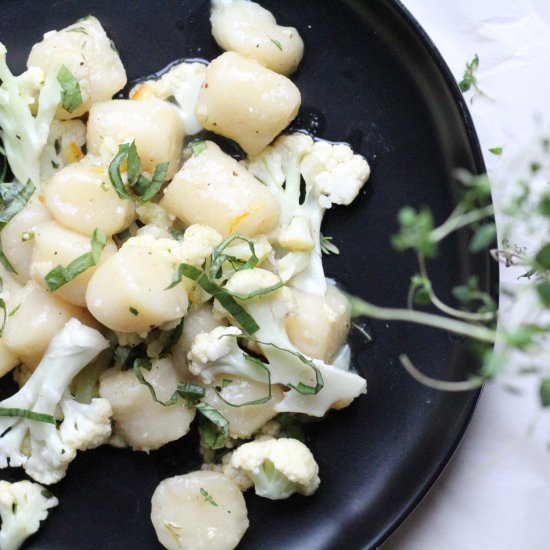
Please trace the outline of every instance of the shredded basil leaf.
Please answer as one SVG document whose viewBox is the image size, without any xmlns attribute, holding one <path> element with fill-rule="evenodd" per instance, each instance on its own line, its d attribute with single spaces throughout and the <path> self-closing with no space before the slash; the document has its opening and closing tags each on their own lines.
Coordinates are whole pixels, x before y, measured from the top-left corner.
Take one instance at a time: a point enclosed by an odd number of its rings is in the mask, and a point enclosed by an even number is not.
<svg viewBox="0 0 550 550">
<path fill-rule="evenodd" d="M 147 202 L 154 198 L 160 190 L 165 179 L 169 164 L 168 162 L 158 164 L 155 168 L 153 178 L 150 182 L 146 177 L 141 174 L 141 162 L 137 153 L 135 142 L 119 145 L 119 150 L 109 165 L 108 172 L 110 180 L 117 194 L 121 199 L 128 200 L 134 200 L 143 203 Z M 121 174 L 121 167 L 125 159 L 127 162 L 127 177 L 128 185 L 132 192 L 126 187 Z"/>
<path fill-rule="evenodd" d="M 174 275 L 171 283 L 166 289 L 171 289 L 181 282 L 183 276 L 190 278 L 199 284 L 203 290 L 215 297 L 226 310 L 233 316 L 246 332 L 252 334 L 260 329 L 255 321 L 246 311 L 242 306 L 238 304 L 235 300 L 226 290 L 210 280 L 204 272 L 197 268 L 185 263 L 179 265 Z"/>
<path fill-rule="evenodd" d="M 289 354 L 299 359 L 303 363 L 314 370 L 316 379 L 316 385 L 314 386 L 308 385 L 301 382 L 296 385 L 289 383 L 285 384 L 302 395 L 316 395 L 324 386 L 324 381 L 321 373 L 318 367 L 314 363 L 314 362 L 298 352 L 284 348 L 269 342 L 264 342 L 254 339 L 255 342 L 260 345 L 272 347 Z"/>
<path fill-rule="evenodd" d="M 223 264 L 227 261 L 231 264 L 232 268 L 236 271 L 247 269 L 251 269 L 257 266 L 259 260 L 255 252 L 254 241 L 245 236 L 239 234 L 235 234 L 228 237 L 219 245 L 213 249 L 211 256 L 211 263 L 209 271 L 212 279 L 220 277 Z M 245 262 L 239 259 L 234 256 L 225 254 L 226 248 L 236 240 L 241 240 L 247 243 L 251 252 L 251 257 Z"/>
<path fill-rule="evenodd" d="M 35 412 L 31 410 L 26 409 L 14 408 L 0 408 L 0 416 L 11 417 L 18 417 L 45 423 L 56 425 L 56 421 L 54 417 L 50 415 Z"/>
<path fill-rule="evenodd" d="M 127 150 L 127 180 L 129 185 L 132 186 L 134 185 L 142 171 L 142 166 L 134 140 L 129 146 Z"/>
<path fill-rule="evenodd" d="M 82 103 L 81 89 L 78 81 L 75 77 L 65 65 L 62 65 L 57 75 L 57 80 L 62 87 L 61 98 L 61 104 L 64 109 L 70 113 L 74 112 Z"/>
<path fill-rule="evenodd" d="M 212 387 L 220 399 L 230 407 L 238 408 L 246 406 L 251 406 L 263 404 L 271 400 L 272 394 L 271 373 L 267 365 L 258 359 L 248 354 L 245 354 L 245 359 L 263 370 L 267 373 L 268 394 L 264 397 L 255 400 L 242 403 L 233 403 L 224 398 L 220 391 L 222 390 L 233 382 L 232 380 L 224 379 L 222 382 L 221 390 L 215 387 Z"/>
<path fill-rule="evenodd" d="M 177 390 L 173 393 L 171 397 L 166 401 L 162 401 L 158 399 L 156 392 L 154 388 L 145 378 L 143 374 L 141 368 L 151 372 L 152 365 L 148 358 L 139 358 L 134 361 L 133 366 L 133 370 L 135 375 L 139 382 L 147 387 L 150 392 L 154 402 L 166 407 L 174 405 L 178 399 L 178 394 Z"/>
<path fill-rule="evenodd" d="M 178 383 L 177 390 L 176 390 L 179 396 L 186 400 L 188 408 L 193 408 L 205 395 L 205 389 L 203 386 L 194 384 L 183 380 Z"/>
<path fill-rule="evenodd" d="M 209 448 L 214 449 L 222 448 L 229 433 L 229 421 L 216 409 L 212 406 L 203 402 L 195 404 L 194 408 L 206 419 L 211 422 L 204 422 L 203 417 L 199 429 L 205 445 Z"/>
<path fill-rule="evenodd" d="M 161 348 L 159 354 L 159 358 L 167 357 L 170 353 L 172 347 L 177 343 L 181 336 L 183 331 L 184 323 L 184 319 L 183 316 L 178 325 L 174 329 L 166 331 L 159 330 L 159 334 L 158 339 Z"/>
<path fill-rule="evenodd" d="M 58 265 L 45 275 L 45 280 L 49 290 L 53 292 L 72 280 L 88 269 L 98 264 L 101 253 L 106 245 L 107 241 L 107 237 L 102 230 L 95 228 L 91 242 L 91 251 L 78 257 L 71 262 L 66 267 Z"/>
<path fill-rule="evenodd" d="M 123 162 L 127 157 L 131 144 L 119 144 L 119 150 L 109 165 L 108 172 L 110 180 L 119 198 L 128 200 L 132 200 L 132 197 L 126 189 L 120 172 L 120 168 Z"/>
<path fill-rule="evenodd" d="M 0 198 L 1 202 L 0 215 L 0 231 L 6 226 L 9 221 L 23 209 L 35 191 L 35 187 L 30 178 L 22 188 L 17 182 L 3 183 L 0 186 Z"/>
</svg>

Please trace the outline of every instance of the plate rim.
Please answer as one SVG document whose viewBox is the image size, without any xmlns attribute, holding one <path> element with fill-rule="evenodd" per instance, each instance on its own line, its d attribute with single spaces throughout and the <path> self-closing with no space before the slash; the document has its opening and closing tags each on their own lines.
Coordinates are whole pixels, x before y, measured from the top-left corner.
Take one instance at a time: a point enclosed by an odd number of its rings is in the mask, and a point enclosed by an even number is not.
<svg viewBox="0 0 550 550">
<path fill-rule="evenodd" d="M 466 100 L 458 85 L 450 68 L 433 40 L 408 8 L 399 0 L 389 0 L 388 5 L 415 35 L 424 48 L 426 53 L 434 62 L 459 111 L 467 135 L 473 165 L 477 175 L 486 174 L 486 167 L 478 135 Z M 378 548 L 388 541 L 391 536 L 411 515 L 415 511 L 449 466 L 458 450 L 469 428 L 483 390 L 484 385 L 478 389 L 470 391 L 471 403 L 466 407 L 467 411 L 461 425 L 457 428 L 454 440 L 445 453 L 445 457 L 434 469 L 431 475 L 425 477 L 417 490 L 403 507 L 398 515 L 379 535 L 372 545 L 372 548 Z M 497 267 L 492 262 L 487 261 L 486 278 L 488 290 L 498 302 L 499 274 Z"/>
</svg>

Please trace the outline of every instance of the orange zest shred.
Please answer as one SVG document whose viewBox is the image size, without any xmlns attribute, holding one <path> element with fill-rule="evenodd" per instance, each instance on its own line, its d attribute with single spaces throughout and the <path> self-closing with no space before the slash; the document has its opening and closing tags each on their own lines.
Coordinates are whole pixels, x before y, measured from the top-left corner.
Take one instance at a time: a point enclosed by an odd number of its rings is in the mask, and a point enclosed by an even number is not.
<svg viewBox="0 0 550 550">
<path fill-rule="evenodd" d="M 139 86 L 132 94 L 129 99 L 136 100 L 143 99 L 148 97 L 150 96 L 149 89 L 149 83 L 145 82 Z"/>
<path fill-rule="evenodd" d="M 75 142 L 71 142 L 63 151 L 63 160 L 65 165 L 71 164 L 80 160 L 84 157 L 84 155 L 81 149 Z"/>
<path fill-rule="evenodd" d="M 45 202 L 45 196 L 41 194 L 39 196 L 38 194 L 38 199 L 40 202 L 40 203 L 44 204 Z"/>
<path fill-rule="evenodd" d="M 230 234 L 234 233 L 235 230 L 239 223 L 244 219 L 250 216 L 251 212 L 247 211 L 235 217 L 232 221 L 229 227 L 228 233 Z"/>
</svg>

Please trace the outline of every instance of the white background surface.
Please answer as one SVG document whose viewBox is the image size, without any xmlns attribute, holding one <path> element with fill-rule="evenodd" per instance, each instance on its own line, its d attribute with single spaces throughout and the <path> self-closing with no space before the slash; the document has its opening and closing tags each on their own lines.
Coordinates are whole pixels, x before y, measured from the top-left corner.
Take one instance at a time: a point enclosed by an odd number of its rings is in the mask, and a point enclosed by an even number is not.
<svg viewBox="0 0 550 550">
<path fill-rule="evenodd" d="M 550 425 L 548 414 L 538 404 L 536 380 L 517 376 L 510 380 L 521 395 L 510 393 L 503 381 L 487 384 L 466 437 L 453 460 L 436 485 L 414 513 L 384 546 L 384 550 L 480 549 L 485 550 L 533 550 L 550 549 Z M 500 231 L 505 221 L 499 211 L 506 193 L 505 181 L 510 181 L 522 160 L 530 160 L 533 140 L 541 137 L 550 120 L 550 0 L 402 0 L 436 44 L 458 81 L 462 78 L 465 62 L 478 53 L 481 65 L 476 73 L 480 86 L 494 101 L 479 97 L 470 106 L 492 181 Z M 516 287 L 524 282 L 517 282 L 518 270 L 500 268 L 503 285 Z M 539 227 L 538 234 L 520 237 L 529 250 L 538 245 L 548 228 Z M 503 155 L 498 158 L 487 150 L 498 146 L 505 148 Z M 501 319 L 512 305 L 504 298 L 501 302 Z M 511 369 L 523 359 L 516 357 L 509 360 Z M 541 184 L 548 186 L 548 178 Z"/>
</svg>

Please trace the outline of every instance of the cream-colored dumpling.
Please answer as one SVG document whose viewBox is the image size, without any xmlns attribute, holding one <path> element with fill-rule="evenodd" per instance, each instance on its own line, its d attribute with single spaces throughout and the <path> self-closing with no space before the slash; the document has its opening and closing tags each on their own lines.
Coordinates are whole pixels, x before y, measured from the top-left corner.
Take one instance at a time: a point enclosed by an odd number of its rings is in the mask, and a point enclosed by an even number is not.
<svg viewBox="0 0 550 550">
<path fill-rule="evenodd" d="M 13 301 L 17 309 L 8 319 L 2 340 L 6 347 L 28 367 L 33 368 L 39 363 L 51 339 L 71 318 L 76 317 L 84 324 L 95 327 L 95 323 L 85 311 L 59 299 L 33 281 L 29 281 L 22 289 L 14 294 Z"/>
<path fill-rule="evenodd" d="M 129 100 L 113 100 L 95 104 L 90 111 L 88 122 L 87 139 L 88 153 L 95 155 L 101 155 L 109 162 L 117 151 L 117 145 L 134 141 L 144 170 L 152 174 L 158 164 L 169 162 L 167 180 L 179 169 L 183 145 L 184 129 L 182 120 L 174 106 L 163 100 L 152 98 L 139 101 Z"/>
<path fill-rule="evenodd" d="M 77 109 L 70 113 L 60 107 L 58 111 L 58 118 L 66 119 L 79 117 L 88 111 L 93 103 L 109 99 L 124 87 L 127 81 L 125 69 L 116 50 L 99 22 L 95 17 L 89 16 L 59 31 L 52 31 L 44 35 L 44 39 L 33 46 L 27 61 L 27 67 L 39 67 L 47 73 L 53 69 L 57 73 L 63 64 L 79 82 L 82 98 L 82 103 Z"/>
<path fill-rule="evenodd" d="M 269 395 L 269 385 L 232 375 L 219 375 L 213 379 L 212 387 L 207 388 L 204 400 L 220 412 L 229 422 L 229 433 L 232 437 L 241 438 L 249 438 L 267 422 L 277 415 L 274 407 L 283 399 L 283 392 L 278 385 L 271 385 L 271 399 L 264 403 L 237 407 L 229 405 L 228 403 L 236 405 L 262 400 Z M 219 397 L 213 388 L 216 388 L 223 398 Z M 224 387 L 224 380 L 232 381 L 227 383 Z M 267 372 L 265 375 L 267 381 Z"/>
<path fill-rule="evenodd" d="M 125 246 L 98 268 L 90 280 L 86 295 L 87 307 L 94 317 L 107 327 L 120 332 L 143 332 L 155 327 L 182 317 L 187 311 L 188 299 L 182 284 L 168 290 L 176 267 L 170 254 L 166 249 L 135 245 Z"/>
<path fill-rule="evenodd" d="M 197 119 L 206 129 L 236 141 L 248 155 L 256 155 L 276 137 L 295 117 L 300 106 L 301 98 L 299 90 L 289 79 L 262 66 L 258 63 L 233 52 L 226 52 L 211 62 L 206 72 L 205 82 L 198 99 L 195 112 Z"/>
<path fill-rule="evenodd" d="M 297 307 L 293 315 L 288 317 L 286 323 L 287 332 L 291 341 L 300 351 L 309 356 L 328 362 L 334 354 L 346 341 L 350 326 L 351 312 L 351 307 L 349 302 L 343 294 L 333 285 L 328 284 L 325 296 L 313 295 L 298 291 L 294 291 Z"/>
<path fill-rule="evenodd" d="M 147 451 L 156 449 L 169 442 L 177 440 L 186 434 L 195 415 L 195 410 L 187 408 L 185 401 L 181 399 L 171 406 L 164 406 L 154 401 L 148 388 L 137 379 L 133 370 L 122 371 L 118 368 L 112 368 L 105 371 L 100 378 L 99 395 L 111 402 L 116 432 L 135 450 Z M 160 359 L 153 362 L 151 371 L 142 370 L 145 379 L 152 385 L 159 400 L 166 401 L 170 399 L 178 384 L 178 377 L 169 359 Z"/>
<path fill-rule="evenodd" d="M 168 550 L 231 550 L 236 547 L 246 531 L 249 524 L 245 500 L 236 483 L 221 473 L 203 470 L 166 479 L 159 484 L 152 497 L 151 519 L 160 543 Z"/>
<path fill-rule="evenodd" d="M 213 314 L 211 304 L 204 304 L 197 308 L 190 308 L 186 315 L 181 337 L 179 339 L 173 347 L 171 351 L 171 358 L 178 373 L 183 378 L 190 379 L 194 376 L 188 371 L 187 364 L 187 355 L 197 334 L 203 332 L 208 333 L 218 326 L 225 326 L 227 321 L 217 319 Z"/>
<path fill-rule="evenodd" d="M 235 159 L 224 153 L 215 143 L 206 141 L 206 148 L 197 155 L 190 157 L 165 190 L 161 205 L 187 225 L 198 224 L 208 225 L 225 237 L 235 232 L 250 236 L 267 233 L 278 225 L 280 210 L 277 201 L 267 187 L 262 184 L 250 174 Z"/>
<path fill-rule="evenodd" d="M 212 33 L 217 43 L 225 50 L 234 51 L 243 56 L 254 60 L 274 71 L 288 76 L 296 70 L 303 56 L 304 44 L 296 28 L 279 26 L 271 12 L 254 2 L 247 0 L 212 0 L 213 7 L 211 17 Z"/>
<path fill-rule="evenodd" d="M 106 166 L 93 161 L 89 156 L 78 162 L 70 165 L 57 172 L 46 186 L 44 192 L 46 206 L 58 223 L 70 229 L 86 235 L 91 236 L 96 228 L 100 229 L 109 237 L 128 227 L 135 217 L 135 205 L 133 201 L 120 199 L 110 181 Z"/>
<path fill-rule="evenodd" d="M 30 277 L 44 288 L 48 289 L 45 277 L 50 271 L 59 265 L 66 267 L 73 260 L 91 251 L 91 238 L 65 228 L 54 221 L 49 221 L 38 226 L 35 233 L 30 272 Z M 72 304 L 82 307 L 86 307 L 86 290 L 91 277 L 98 267 L 92 266 L 72 280 L 53 292 L 56 296 Z M 106 245 L 100 257 L 99 265 L 116 252 L 117 248 L 112 240 L 108 240 Z"/>
<path fill-rule="evenodd" d="M 52 219 L 51 215 L 43 203 L 44 197 L 35 192 L 26 205 L 4 228 L 0 234 L 2 250 L 17 273 L 13 276 L 23 285 L 30 277 L 30 267 L 33 249 L 35 244 L 34 237 L 38 226 L 43 223 Z"/>
<path fill-rule="evenodd" d="M 2 287 L 0 292 L 0 296 L 4 301 L 5 307 L 6 323 L 17 310 L 19 293 L 22 287 L 15 279 L 12 273 L 7 272 L 4 266 L 0 265 L 0 277 L 2 281 Z M 11 351 L 5 344 L 2 337 L 0 337 L 0 377 L 4 376 L 20 362 L 16 354 Z M 0 316 L 3 317 L 5 313 L 1 312 Z"/>
</svg>

